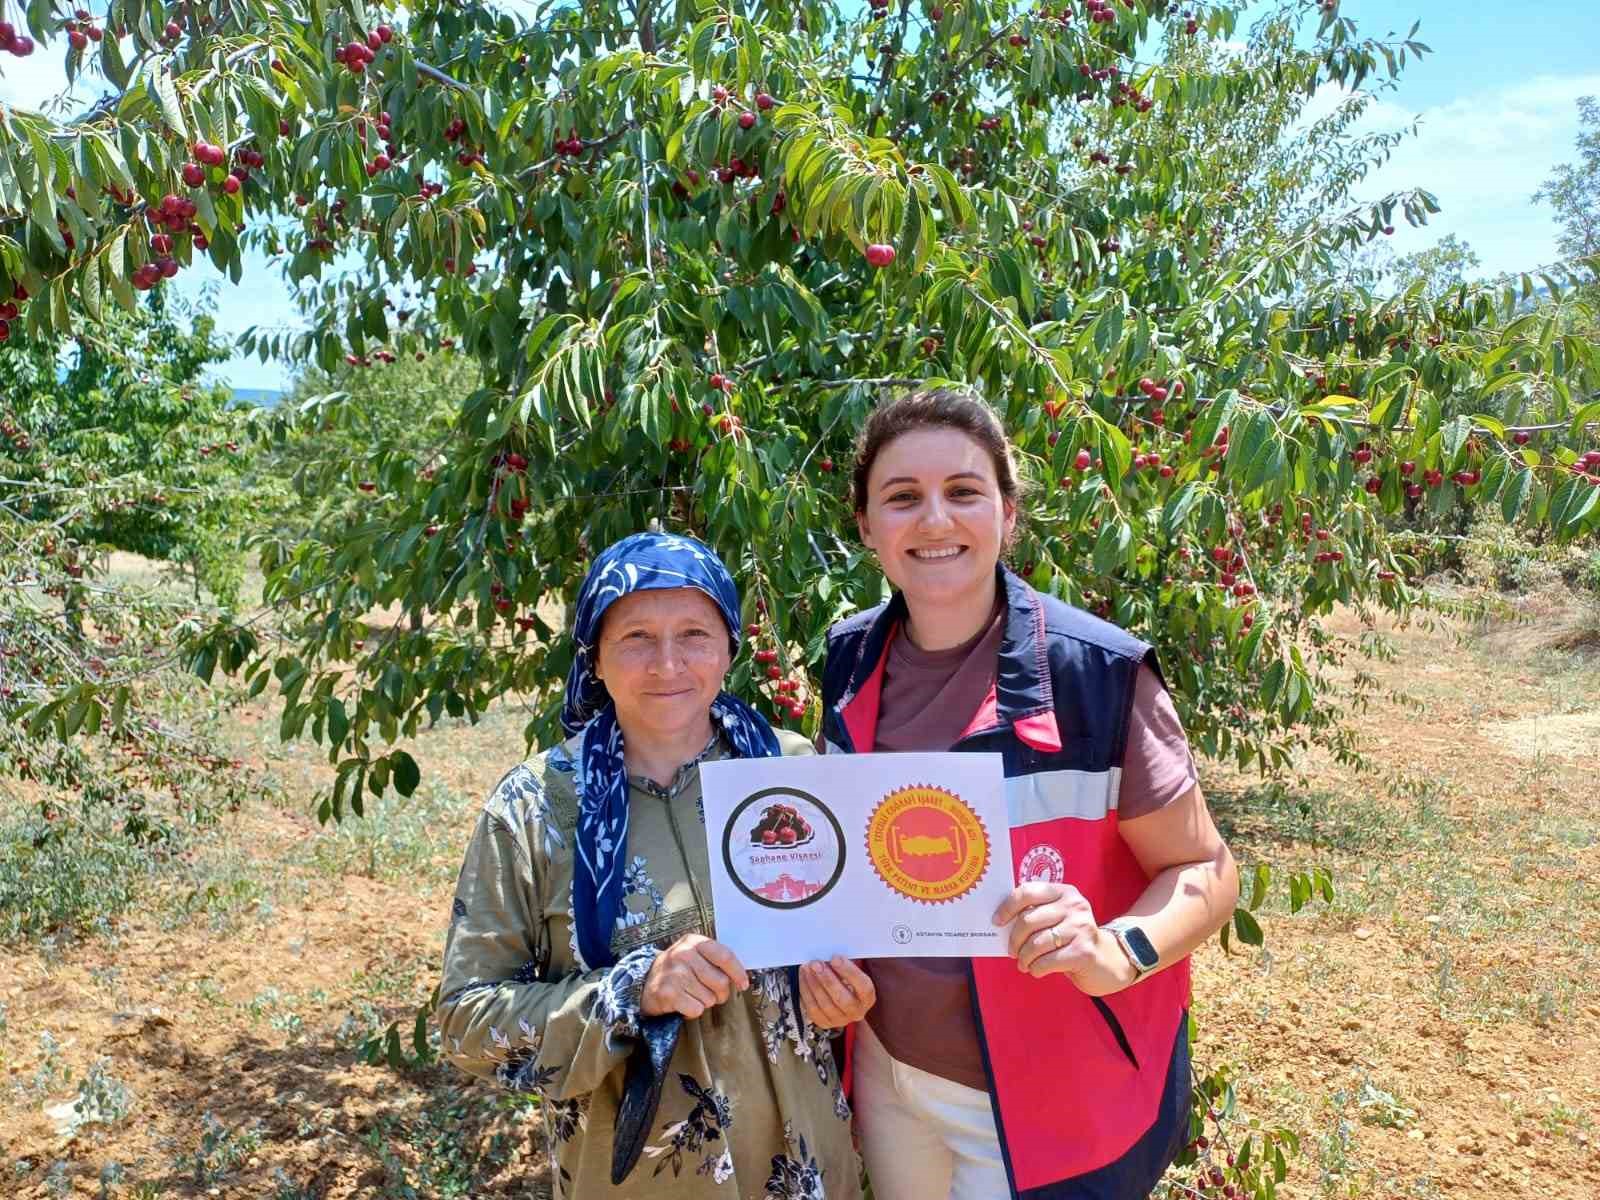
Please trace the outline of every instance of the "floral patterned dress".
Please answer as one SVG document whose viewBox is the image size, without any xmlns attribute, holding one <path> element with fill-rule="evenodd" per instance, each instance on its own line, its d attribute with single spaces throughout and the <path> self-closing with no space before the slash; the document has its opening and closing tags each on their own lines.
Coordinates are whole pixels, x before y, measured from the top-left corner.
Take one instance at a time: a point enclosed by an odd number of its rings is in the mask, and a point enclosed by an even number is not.
<svg viewBox="0 0 1600 1200">
<path fill-rule="evenodd" d="M 582 735 L 511 770 L 488 798 L 468 848 L 454 901 L 445 952 L 439 1018 L 447 1058 L 465 1071 L 511 1089 L 539 1094 L 554 1171 L 548 1187 L 534 1191 L 575 1200 L 625 1196 L 632 1200 L 858 1200 L 861 1193 L 847 1107 L 827 1032 L 803 1022 L 787 970 L 751 971 L 751 988 L 685 1025 L 668 1070 L 655 1128 L 635 1169 L 619 1188 L 609 1183 L 614 1124 L 628 1055 L 638 1039 L 639 991 L 657 954 L 686 933 L 715 935 L 697 762 L 729 753 L 719 736 L 665 788 L 631 778 L 625 905 L 612 938 L 615 966 L 587 971 L 579 958 L 570 913 Z M 812 753 L 804 738 L 780 731 L 784 754 Z"/>
</svg>

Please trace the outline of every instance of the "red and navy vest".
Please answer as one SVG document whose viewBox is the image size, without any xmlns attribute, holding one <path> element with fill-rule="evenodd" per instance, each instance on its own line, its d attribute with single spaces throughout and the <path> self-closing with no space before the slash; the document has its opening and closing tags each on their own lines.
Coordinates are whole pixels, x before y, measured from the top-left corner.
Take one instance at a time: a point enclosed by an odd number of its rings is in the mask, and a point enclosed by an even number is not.
<svg viewBox="0 0 1600 1200">
<path fill-rule="evenodd" d="M 972 994 L 999 1138 L 1014 1200 L 1143 1200 L 1188 1138 L 1191 1088 L 1187 1009 L 1191 982 L 1188 958 L 1112 996 L 1091 999 L 1061 974 L 1038 979 L 1021 974 L 1009 958 L 970 959 Z M 1019 880 L 1052 879 L 1076 885 L 1101 923 L 1127 912 L 1149 880 L 1117 832 L 1118 793 L 1136 677 L 1141 662 L 1155 663 L 1150 647 L 1110 624 L 1038 592 L 1003 567 L 996 570 L 1006 607 L 996 684 L 952 750 L 1002 754 L 1014 866 Z M 888 645 L 905 621 L 905 602 L 898 592 L 890 602 L 832 627 L 824 672 L 823 732 L 829 753 L 872 751 Z"/>
</svg>

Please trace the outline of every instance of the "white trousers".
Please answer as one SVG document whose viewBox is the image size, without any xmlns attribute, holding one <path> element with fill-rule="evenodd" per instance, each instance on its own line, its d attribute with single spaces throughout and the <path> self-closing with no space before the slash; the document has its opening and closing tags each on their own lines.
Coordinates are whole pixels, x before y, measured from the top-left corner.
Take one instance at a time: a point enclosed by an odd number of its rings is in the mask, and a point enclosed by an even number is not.
<svg viewBox="0 0 1600 1200">
<path fill-rule="evenodd" d="M 864 1020 L 853 1045 L 853 1107 L 874 1200 L 1007 1200 L 1010 1192 L 988 1092 L 971 1088 L 899 1062 L 891 1056 Z"/>
</svg>

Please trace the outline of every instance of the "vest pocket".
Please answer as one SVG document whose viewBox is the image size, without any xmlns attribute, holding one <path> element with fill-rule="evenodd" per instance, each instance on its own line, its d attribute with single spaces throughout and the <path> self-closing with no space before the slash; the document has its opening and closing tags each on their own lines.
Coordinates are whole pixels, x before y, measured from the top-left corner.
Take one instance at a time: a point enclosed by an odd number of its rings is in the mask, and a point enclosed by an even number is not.
<svg viewBox="0 0 1600 1200">
<path fill-rule="evenodd" d="M 1135 1070 L 1139 1070 L 1139 1064 L 1129 1041 L 1118 1018 L 1103 997 L 1091 997 L 1092 1002 L 1106 1023 L 1123 1054 Z"/>
</svg>

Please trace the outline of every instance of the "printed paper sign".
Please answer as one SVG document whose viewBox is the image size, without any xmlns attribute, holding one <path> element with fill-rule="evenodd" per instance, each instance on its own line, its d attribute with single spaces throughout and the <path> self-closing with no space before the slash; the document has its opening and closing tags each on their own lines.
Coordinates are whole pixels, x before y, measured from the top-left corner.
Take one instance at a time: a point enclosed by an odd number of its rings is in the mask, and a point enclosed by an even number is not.
<svg viewBox="0 0 1600 1200">
<path fill-rule="evenodd" d="M 1013 886 L 1009 828 L 999 754 L 944 753 L 843 755 L 724 760 L 700 764 L 718 940 L 731 947 L 747 968 L 782 966 L 841 954 L 854 958 L 902 956 L 1003 956 L 1006 932 L 991 925 L 992 915 Z"/>
</svg>

